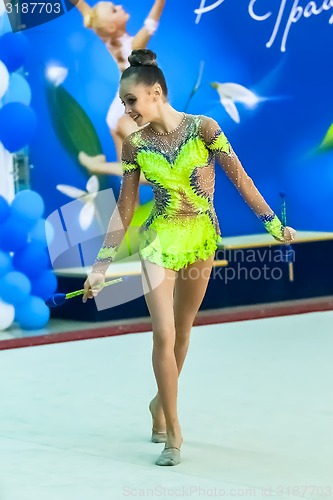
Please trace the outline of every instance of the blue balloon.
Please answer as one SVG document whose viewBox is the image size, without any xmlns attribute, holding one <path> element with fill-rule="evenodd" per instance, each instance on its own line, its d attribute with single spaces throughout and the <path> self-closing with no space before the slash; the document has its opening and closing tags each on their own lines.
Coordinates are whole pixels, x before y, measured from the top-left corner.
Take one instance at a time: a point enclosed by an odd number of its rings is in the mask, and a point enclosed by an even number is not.
<svg viewBox="0 0 333 500">
<path fill-rule="evenodd" d="M 33 139 L 37 126 L 37 120 L 35 112 L 31 108 L 24 104 L 17 102 L 11 102 L 4 105 L 0 110 L 0 140 L 8 151 L 15 152 L 24 147 Z"/>
<path fill-rule="evenodd" d="M 50 244 L 52 240 L 52 227 L 49 221 L 47 221 L 43 218 L 40 218 L 36 223 L 29 233 L 30 235 L 31 240 L 39 243 L 46 247 L 47 247 L 49 242 Z"/>
<path fill-rule="evenodd" d="M 12 268 L 11 263 L 11 258 L 9 254 L 1 251 L 0 249 L 0 278 L 7 274 L 11 269 Z"/>
<path fill-rule="evenodd" d="M 11 271 L 4 276 L 0 281 L 0 297 L 3 301 L 15 306 L 25 301 L 29 297 L 31 290 L 31 284 L 29 279 L 23 274 L 15 271 Z"/>
<path fill-rule="evenodd" d="M 36 191 L 28 190 L 23 190 L 17 193 L 11 205 L 12 215 L 26 225 L 27 229 L 31 229 L 42 215 L 44 211 L 45 206 L 42 198 Z"/>
<path fill-rule="evenodd" d="M 47 245 L 46 233 L 45 224 L 45 219 L 41 218 L 40 218 L 33 227 L 30 231 L 29 235 L 32 241 L 37 242 L 41 244 L 46 247 Z"/>
<path fill-rule="evenodd" d="M 20 223 L 15 217 L 11 216 L 0 226 L 0 249 L 1 249 L 7 252 L 11 251 L 15 252 L 22 249 L 27 245 L 28 239 L 28 230 L 22 222 Z"/>
<path fill-rule="evenodd" d="M 29 106 L 31 99 L 31 91 L 30 86 L 26 79 L 20 74 L 16 73 L 12 73 L 10 76 L 9 85 L 7 90 L 2 100 L 2 104 L 4 105 L 11 102 L 17 102 L 22 103 Z"/>
<path fill-rule="evenodd" d="M 15 269 L 26 274 L 30 278 L 35 278 L 45 271 L 49 264 L 49 257 L 46 251 L 44 246 L 39 243 L 35 242 L 29 242 L 23 250 L 16 252 L 13 258 L 13 265 Z"/>
<path fill-rule="evenodd" d="M 9 205 L 8 204 L 6 200 L 1 196 L 0 197 L 0 224 L 6 219 L 9 217 L 10 213 Z"/>
<path fill-rule="evenodd" d="M 41 298 L 31 295 L 25 302 L 18 306 L 15 310 L 15 321 L 17 321 L 22 329 L 30 330 L 43 328 L 49 320 L 50 315 L 50 311 Z"/>
<path fill-rule="evenodd" d="M 29 48 L 29 44 L 26 36 L 21 33 L 6 33 L 0 37 L 0 58 L 6 66 L 9 72 L 12 72 L 18 69 L 24 64 L 28 54 Z"/>
<path fill-rule="evenodd" d="M 32 281 L 32 288 L 31 293 L 36 296 L 40 297 L 45 300 L 55 293 L 58 284 L 57 279 L 53 271 L 49 270 L 45 270 L 42 274 Z"/>
</svg>

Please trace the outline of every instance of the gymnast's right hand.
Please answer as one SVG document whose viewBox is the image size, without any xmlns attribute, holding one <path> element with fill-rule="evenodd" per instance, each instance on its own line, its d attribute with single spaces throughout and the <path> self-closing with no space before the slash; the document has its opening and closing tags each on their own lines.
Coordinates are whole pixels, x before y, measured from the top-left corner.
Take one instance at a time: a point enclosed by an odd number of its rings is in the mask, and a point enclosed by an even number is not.
<svg viewBox="0 0 333 500">
<path fill-rule="evenodd" d="M 105 277 L 103 273 L 95 272 L 91 272 L 88 276 L 84 284 L 84 293 L 82 299 L 83 303 L 84 303 L 88 300 L 86 299 L 91 299 L 95 297 L 102 289 L 104 285 L 105 281 Z"/>
</svg>

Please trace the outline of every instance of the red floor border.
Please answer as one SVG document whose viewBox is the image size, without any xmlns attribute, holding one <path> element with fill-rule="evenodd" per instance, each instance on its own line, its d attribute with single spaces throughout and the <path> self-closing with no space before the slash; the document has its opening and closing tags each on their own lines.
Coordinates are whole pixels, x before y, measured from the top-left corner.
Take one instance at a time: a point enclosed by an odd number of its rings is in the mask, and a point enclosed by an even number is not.
<svg viewBox="0 0 333 500">
<path fill-rule="evenodd" d="M 201 311 L 194 322 L 194 326 L 260 319 L 282 316 L 324 311 L 333 310 L 333 296 L 319 299 L 300 301 L 295 301 L 286 303 L 264 304 L 253 306 L 205 311 Z M 45 345 L 57 343 L 76 341 L 107 337 L 151 331 L 151 321 L 141 321 L 136 324 L 132 323 L 117 325 L 104 326 L 98 327 L 98 323 L 94 323 L 94 327 L 76 331 L 72 331 L 29 337 L 9 339 L 0 341 L 0 350 L 4 350 Z"/>
</svg>

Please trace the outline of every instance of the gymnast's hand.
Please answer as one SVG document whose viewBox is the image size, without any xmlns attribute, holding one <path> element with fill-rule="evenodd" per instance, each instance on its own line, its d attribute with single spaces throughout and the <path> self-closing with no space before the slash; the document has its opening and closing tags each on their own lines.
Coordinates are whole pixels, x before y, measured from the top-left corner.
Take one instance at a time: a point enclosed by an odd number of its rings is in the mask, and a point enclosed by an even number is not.
<svg viewBox="0 0 333 500">
<path fill-rule="evenodd" d="M 293 242 L 295 238 L 296 230 L 291 227 L 287 226 L 285 226 L 284 231 L 284 239 L 279 241 L 281 241 L 284 243 L 289 244 Z"/>
<path fill-rule="evenodd" d="M 84 284 L 84 293 L 82 299 L 83 303 L 84 303 L 88 300 L 86 299 L 91 299 L 95 297 L 102 289 L 104 285 L 105 281 L 105 277 L 103 273 L 95 272 L 91 272 L 88 276 Z"/>
</svg>

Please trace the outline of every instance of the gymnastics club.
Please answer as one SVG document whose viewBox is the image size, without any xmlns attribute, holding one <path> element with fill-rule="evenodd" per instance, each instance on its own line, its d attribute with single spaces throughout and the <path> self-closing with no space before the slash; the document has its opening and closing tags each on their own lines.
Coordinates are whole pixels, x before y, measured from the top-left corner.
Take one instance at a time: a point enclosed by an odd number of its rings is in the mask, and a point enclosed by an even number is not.
<svg viewBox="0 0 333 500">
<path fill-rule="evenodd" d="M 66 294 L 64 293 L 56 293 L 50 297 L 45 301 L 45 303 L 48 307 L 55 308 L 60 306 L 64 304 L 67 300 L 80 295 L 83 295 L 85 291 L 84 289 L 79 289 L 81 290 L 74 291 Z M 120 277 L 106 282 L 104 283 L 103 288 L 114 284 L 123 281 L 123 278 Z"/>
<path fill-rule="evenodd" d="M 285 248 L 284 261 L 288 263 L 289 275 L 289 281 L 294 281 L 293 259 L 293 251 L 292 246 L 289 244 L 285 246 Z M 288 225 L 287 224 L 286 208 L 286 204 L 285 193 L 281 192 L 280 195 L 282 201 L 281 210 L 281 221 L 284 226 Z"/>
</svg>

